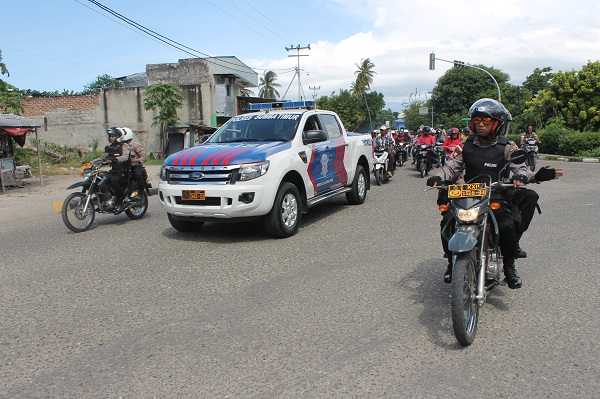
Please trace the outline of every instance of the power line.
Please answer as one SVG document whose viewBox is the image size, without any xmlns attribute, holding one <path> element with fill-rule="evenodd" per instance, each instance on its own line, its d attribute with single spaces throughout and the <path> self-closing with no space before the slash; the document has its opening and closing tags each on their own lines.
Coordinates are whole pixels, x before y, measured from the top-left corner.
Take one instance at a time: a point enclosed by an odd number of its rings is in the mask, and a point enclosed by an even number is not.
<svg viewBox="0 0 600 399">
<path fill-rule="evenodd" d="M 301 42 L 301 41 L 302 40 L 298 39 L 288 32 L 283 28 L 263 14 L 250 3 L 248 1 L 244 0 L 242 0 L 258 13 L 270 22 L 272 23 L 280 29 L 291 37 L 296 41 Z"/>
</svg>

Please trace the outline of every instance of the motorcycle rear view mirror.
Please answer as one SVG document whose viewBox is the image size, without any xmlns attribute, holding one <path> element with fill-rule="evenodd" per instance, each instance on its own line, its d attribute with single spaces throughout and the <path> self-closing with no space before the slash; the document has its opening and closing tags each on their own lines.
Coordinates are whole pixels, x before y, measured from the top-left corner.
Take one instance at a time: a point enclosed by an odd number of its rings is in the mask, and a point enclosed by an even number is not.
<svg viewBox="0 0 600 399">
<path fill-rule="evenodd" d="M 520 164 L 525 162 L 527 158 L 527 152 L 522 149 L 518 149 L 512 152 L 511 156 L 510 161 L 515 164 Z"/>
</svg>

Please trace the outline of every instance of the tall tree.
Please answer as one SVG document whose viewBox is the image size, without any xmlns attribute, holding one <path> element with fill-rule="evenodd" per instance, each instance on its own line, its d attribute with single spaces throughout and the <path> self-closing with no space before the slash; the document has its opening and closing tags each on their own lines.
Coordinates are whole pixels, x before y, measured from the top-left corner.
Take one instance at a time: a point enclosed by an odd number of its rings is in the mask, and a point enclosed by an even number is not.
<svg viewBox="0 0 600 399">
<path fill-rule="evenodd" d="M 554 74 L 551 73 L 552 69 L 550 66 L 542 68 L 535 68 L 532 74 L 526 77 L 526 78 L 522 85 L 523 87 L 534 95 L 548 88 Z"/>
<path fill-rule="evenodd" d="M 280 95 L 276 88 L 282 86 L 280 84 L 275 82 L 277 79 L 277 74 L 270 70 L 266 71 L 263 77 L 260 77 L 259 88 L 258 96 L 264 98 L 270 98 L 277 99 Z"/>
<path fill-rule="evenodd" d="M 175 124 L 179 119 L 177 115 L 177 109 L 182 107 L 183 104 L 182 91 L 180 87 L 176 85 L 159 82 L 148 87 L 145 92 L 145 97 L 143 105 L 145 110 L 159 110 L 158 114 L 153 119 L 152 126 L 160 125 L 160 145 L 159 150 L 163 152 L 165 137 L 165 126 L 168 124 Z"/>
<path fill-rule="evenodd" d="M 92 82 L 84 86 L 84 90 L 83 90 L 82 94 L 91 94 L 99 92 L 101 89 L 120 88 L 124 87 L 124 83 L 122 81 L 118 80 L 107 74 L 103 74 L 105 75 L 100 75 Z"/>
<path fill-rule="evenodd" d="M 357 96 L 361 96 L 365 93 L 370 90 L 370 86 L 373 82 L 373 77 L 376 73 L 373 69 L 375 66 L 375 64 L 371 62 L 369 58 L 361 60 L 360 64 L 356 63 L 357 70 L 355 71 L 356 81 L 352 85 L 351 90 L 353 94 Z"/>
<path fill-rule="evenodd" d="M 24 112 L 24 108 L 20 92 L 17 88 L 9 84 L 2 79 L 0 79 L 0 110 L 5 113 L 13 113 L 18 115 L 23 112 Z M 9 72 L 4 62 L 2 62 L 2 54 L 0 49 L 0 76 L 3 75 L 10 76 Z"/>
</svg>

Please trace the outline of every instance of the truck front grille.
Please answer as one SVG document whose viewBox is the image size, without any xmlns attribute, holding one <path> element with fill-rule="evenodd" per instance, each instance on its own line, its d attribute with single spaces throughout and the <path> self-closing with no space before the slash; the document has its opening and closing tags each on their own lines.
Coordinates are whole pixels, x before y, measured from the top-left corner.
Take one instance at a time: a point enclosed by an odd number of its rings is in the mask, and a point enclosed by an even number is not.
<svg viewBox="0 0 600 399">
<path fill-rule="evenodd" d="M 184 185 L 205 184 L 234 184 L 238 176 L 239 166 L 207 166 L 203 167 L 197 166 L 189 167 L 171 166 L 167 166 L 166 169 L 167 180 L 169 184 L 180 184 Z"/>
</svg>

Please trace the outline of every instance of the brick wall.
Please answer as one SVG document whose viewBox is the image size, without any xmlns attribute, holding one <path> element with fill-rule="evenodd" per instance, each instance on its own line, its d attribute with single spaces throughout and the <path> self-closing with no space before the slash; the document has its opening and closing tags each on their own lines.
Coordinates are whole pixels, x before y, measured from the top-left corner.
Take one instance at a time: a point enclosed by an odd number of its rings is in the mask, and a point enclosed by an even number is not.
<svg viewBox="0 0 600 399">
<path fill-rule="evenodd" d="M 57 109 L 64 109 L 73 111 L 86 110 L 94 110 L 99 104 L 100 94 L 89 94 L 91 95 L 69 96 L 46 97 L 34 98 L 28 98 L 24 99 L 24 104 L 25 112 L 21 115 L 27 117 L 44 115 Z"/>
</svg>

